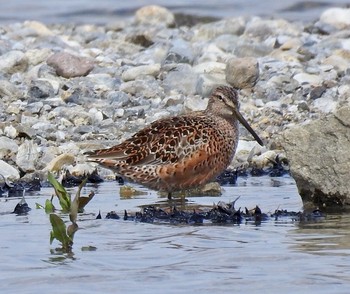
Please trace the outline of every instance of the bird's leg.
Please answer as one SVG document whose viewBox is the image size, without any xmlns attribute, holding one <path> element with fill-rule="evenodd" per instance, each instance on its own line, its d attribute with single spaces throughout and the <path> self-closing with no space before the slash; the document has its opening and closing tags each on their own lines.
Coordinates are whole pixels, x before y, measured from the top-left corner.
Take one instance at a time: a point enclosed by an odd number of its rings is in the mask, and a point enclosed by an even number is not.
<svg viewBox="0 0 350 294">
<path fill-rule="evenodd" d="M 172 193 L 170 192 L 168 192 L 168 200 L 172 200 Z"/>
</svg>

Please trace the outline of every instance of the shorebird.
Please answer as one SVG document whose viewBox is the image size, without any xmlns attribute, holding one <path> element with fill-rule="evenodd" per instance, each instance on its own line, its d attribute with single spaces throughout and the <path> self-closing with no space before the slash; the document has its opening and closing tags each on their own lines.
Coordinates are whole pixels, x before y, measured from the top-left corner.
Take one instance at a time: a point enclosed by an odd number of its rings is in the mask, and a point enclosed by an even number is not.
<svg viewBox="0 0 350 294">
<path fill-rule="evenodd" d="M 108 148 L 87 152 L 88 160 L 97 163 L 103 167 L 113 170 L 116 174 L 132 182 L 138 183 L 152 189 L 167 192 L 170 201 L 172 192 L 195 188 L 215 179 L 231 162 L 235 153 L 239 138 L 239 121 L 248 130 L 259 144 L 263 145 L 262 141 L 239 112 L 238 92 L 233 88 L 226 86 L 218 86 L 212 93 L 209 99 L 207 108 L 203 111 L 192 112 L 187 114 L 160 119 L 141 130 L 128 139 L 118 145 Z"/>
</svg>

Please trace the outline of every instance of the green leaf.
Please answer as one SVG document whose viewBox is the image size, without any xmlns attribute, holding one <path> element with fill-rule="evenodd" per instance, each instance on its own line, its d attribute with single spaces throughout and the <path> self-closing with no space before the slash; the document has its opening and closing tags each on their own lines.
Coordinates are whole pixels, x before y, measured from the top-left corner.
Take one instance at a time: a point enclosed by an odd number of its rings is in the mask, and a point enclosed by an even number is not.
<svg viewBox="0 0 350 294">
<path fill-rule="evenodd" d="M 69 194 L 65 189 L 54 177 L 52 173 L 48 173 L 48 180 L 51 184 L 54 187 L 56 196 L 59 198 L 59 202 L 64 213 L 65 211 L 66 213 L 70 211 L 71 199 L 70 195 Z"/>
<path fill-rule="evenodd" d="M 36 209 L 44 209 L 44 206 L 38 203 L 36 203 Z"/>
<path fill-rule="evenodd" d="M 47 214 L 51 213 L 55 211 L 55 208 L 51 200 L 47 199 L 46 198 L 45 205 L 45 211 Z"/>
<path fill-rule="evenodd" d="M 62 244 L 62 248 L 68 251 L 71 247 L 73 243 L 72 239 L 67 235 L 66 225 L 65 224 L 61 218 L 55 214 L 51 213 L 53 214 L 50 214 L 50 221 L 52 226 L 52 230 L 50 234 L 50 242 L 52 243 L 53 240 L 56 239 Z"/>
<path fill-rule="evenodd" d="M 52 244 L 52 243 L 55 238 L 53 231 L 50 231 L 50 244 Z"/>
</svg>

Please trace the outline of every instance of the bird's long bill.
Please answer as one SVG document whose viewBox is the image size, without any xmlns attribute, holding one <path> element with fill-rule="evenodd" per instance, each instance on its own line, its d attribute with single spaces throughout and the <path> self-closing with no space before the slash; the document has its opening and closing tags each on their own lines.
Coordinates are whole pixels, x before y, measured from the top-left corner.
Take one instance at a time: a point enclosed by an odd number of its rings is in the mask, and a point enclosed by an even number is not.
<svg viewBox="0 0 350 294">
<path fill-rule="evenodd" d="M 239 111 L 236 111 L 235 114 L 237 118 L 240 122 L 252 135 L 257 142 L 262 146 L 264 145 L 262 141 L 259 137 L 255 132 L 244 118 L 240 113 Z"/>
</svg>

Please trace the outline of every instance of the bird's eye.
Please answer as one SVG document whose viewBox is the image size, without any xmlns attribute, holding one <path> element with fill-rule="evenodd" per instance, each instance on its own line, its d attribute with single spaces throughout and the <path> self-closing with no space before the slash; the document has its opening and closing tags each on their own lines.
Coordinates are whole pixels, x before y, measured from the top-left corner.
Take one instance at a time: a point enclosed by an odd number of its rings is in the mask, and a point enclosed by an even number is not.
<svg viewBox="0 0 350 294">
<path fill-rule="evenodd" d="M 217 96 L 220 101 L 224 101 L 224 100 L 223 96 L 219 94 L 218 96 Z"/>
</svg>

